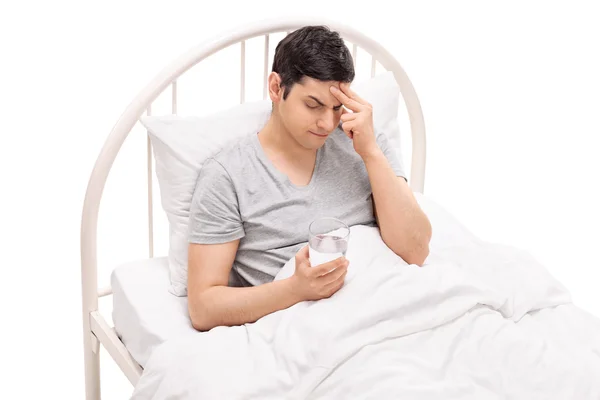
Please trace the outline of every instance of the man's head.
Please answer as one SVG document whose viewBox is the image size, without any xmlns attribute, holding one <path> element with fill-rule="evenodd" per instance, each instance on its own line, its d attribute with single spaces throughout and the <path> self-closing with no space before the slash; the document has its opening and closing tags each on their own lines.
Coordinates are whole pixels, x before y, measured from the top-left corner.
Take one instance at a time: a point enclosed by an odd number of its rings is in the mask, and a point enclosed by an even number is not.
<svg viewBox="0 0 600 400">
<path fill-rule="evenodd" d="M 355 76 L 352 57 L 346 45 L 338 33 L 323 26 L 307 26 L 289 34 L 276 47 L 271 75 L 269 77 L 269 92 L 273 105 L 273 112 L 290 136 L 304 148 L 317 149 L 323 145 L 327 135 L 337 127 L 342 113 L 341 103 L 332 95 L 329 88 L 333 85 L 339 87 L 340 82 L 352 82 Z"/>
</svg>

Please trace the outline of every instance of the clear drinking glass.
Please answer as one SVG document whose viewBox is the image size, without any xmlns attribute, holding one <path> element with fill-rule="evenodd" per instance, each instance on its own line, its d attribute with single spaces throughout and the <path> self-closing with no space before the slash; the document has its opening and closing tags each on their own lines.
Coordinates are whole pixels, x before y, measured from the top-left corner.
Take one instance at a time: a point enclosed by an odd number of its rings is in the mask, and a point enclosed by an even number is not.
<svg viewBox="0 0 600 400">
<path fill-rule="evenodd" d="M 338 219 L 330 217 L 315 219 L 309 226 L 309 259 L 312 266 L 316 266 L 336 259 L 346 255 L 350 233 L 350 229 L 345 223 Z"/>
</svg>

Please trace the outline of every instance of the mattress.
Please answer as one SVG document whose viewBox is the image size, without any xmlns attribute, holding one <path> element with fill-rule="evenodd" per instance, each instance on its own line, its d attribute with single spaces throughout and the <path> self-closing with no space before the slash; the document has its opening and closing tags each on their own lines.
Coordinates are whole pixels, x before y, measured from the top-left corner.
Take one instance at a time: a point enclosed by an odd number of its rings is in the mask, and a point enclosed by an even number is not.
<svg viewBox="0 0 600 400">
<path fill-rule="evenodd" d="M 115 331 L 135 360 L 143 367 L 155 348 L 167 340 L 183 333 L 194 331 L 188 315 L 187 302 L 187 297 L 177 297 L 168 292 L 169 286 L 169 273 L 167 256 L 140 260 L 121 265 L 114 269 L 110 279 L 113 291 L 113 310 L 112 315 Z"/>
</svg>

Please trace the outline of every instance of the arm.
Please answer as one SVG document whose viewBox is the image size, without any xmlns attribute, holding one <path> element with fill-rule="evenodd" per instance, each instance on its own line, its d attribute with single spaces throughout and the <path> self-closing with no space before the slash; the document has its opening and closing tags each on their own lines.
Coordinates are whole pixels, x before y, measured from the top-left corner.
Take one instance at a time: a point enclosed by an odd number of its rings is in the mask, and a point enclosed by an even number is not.
<svg viewBox="0 0 600 400">
<path fill-rule="evenodd" d="M 354 149 L 361 157 L 366 167 L 373 194 L 374 213 L 382 234 L 382 238 L 388 247 L 410 264 L 422 265 L 429 254 L 429 246 L 432 228 L 430 222 L 425 214 L 420 208 L 413 194 L 403 177 L 397 177 L 386 156 L 377 143 L 374 132 L 372 106 L 351 90 L 348 85 L 344 83 L 339 88 L 332 86 L 330 90 L 351 112 L 344 110 L 340 118 L 344 132 L 353 142 Z"/>
<path fill-rule="evenodd" d="M 235 187 L 228 173 L 220 163 L 213 159 L 206 162 L 200 172 L 190 209 L 187 282 L 188 292 L 188 311 L 194 328 L 198 330 L 209 330 L 217 326 L 231 326 L 254 322 L 266 315 L 289 307 L 303 300 L 315 300 L 330 296 L 342 286 L 347 266 L 333 261 L 322 266 L 311 267 L 308 258 L 308 246 L 303 247 L 295 256 L 295 272 L 289 279 L 271 282 L 252 287 L 228 287 L 229 275 L 236 256 L 241 238 L 245 235 Z"/>
<path fill-rule="evenodd" d="M 382 238 L 388 247 L 408 263 L 422 266 L 429 253 L 429 244 L 432 232 L 430 221 L 420 208 L 410 188 L 404 178 L 396 176 L 383 152 L 377 151 L 363 158 L 369 177 L 373 193 L 373 201 L 374 213 L 381 232 Z"/>
<path fill-rule="evenodd" d="M 194 328 L 198 330 L 209 330 L 216 326 L 225 325 L 230 326 L 253 322 L 267 314 L 290 306 L 300 300 L 289 287 L 291 280 L 274 282 L 257 287 L 243 288 L 228 287 L 229 277 L 241 238 L 245 235 L 241 218 L 234 184 L 225 168 L 214 159 L 209 159 L 203 164 L 192 199 L 189 221 L 188 270 L 187 284 L 188 288 L 188 311 Z"/>
<path fill-rule="evenodd" d="M 239 240 L 226 243 L 213 245 L 195 244 L 189 244 L 188 283 L 188 307 L 193 327 L 198 330 L 205 331 L 221 325 L 230 326 L 253 322 L 270 313 L 287 308 L 300 301 L 300 296 L 293 290 L 291 278 L 272 282 L 257 286 L 244 288 L 228 287 L 229 274 L 238 248 Z"/>
<path fill-rule="evenodd" d="M 188 308 L 193 327 L 201 331 L 209 330 L 217 326 L 231 326 L 254 322 L 266 315 L 289 307 L 304 300 L 317 300 L 330 297 L 342 287 L 349 262 L 343 258 L 317 266 L 311 267 L 308 258 L 308 246 L 303 247 L 295 256 L 295 273 L 289 278 L 252 287 L 228 287 L 228 278 L 240 240 L 236 240 L 221 244 L 189 244 L 188 280 Z"/>
</svg>

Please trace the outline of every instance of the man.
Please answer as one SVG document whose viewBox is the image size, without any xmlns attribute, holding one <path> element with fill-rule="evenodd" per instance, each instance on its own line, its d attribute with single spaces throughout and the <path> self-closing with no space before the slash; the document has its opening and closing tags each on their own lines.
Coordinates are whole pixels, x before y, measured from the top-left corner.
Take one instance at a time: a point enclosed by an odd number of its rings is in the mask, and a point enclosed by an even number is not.
<svg viewBox="0 0 600 400">
<path fill-rule="evenodd" d="M 348 87 L 355 75 L 352 58 L 339 34 L 321 26 L 308 26 L 291 33 L 278 44 L 268 82 L 269 94 L 273 104 L 272 115 L 262 130 L 243 138 L 205 162 L 199 176 L 190 212 L 188 283 L 188 307 L 193 326 L 202 331 L 223 325 L 230 326 L 253 322 L 266 315 L 306 300 L 317 300 L 329 297 L 342 287 L 349 261 L 343 258 L 312 267 L 308 259 L 308 224 L 317 217 L 336 217 L 350 225 L 378 225 L 383 239 L 387 246 L 408 263 L 422 265 L 428 254 L 431 226 L 412 194 L 398 161 L 385 136 L 374 132 L 371 106 Z M 278 281 L 273 280 L 283 265 L 294 256 L 296 264 L 294 276 Z"/>
</svg>

